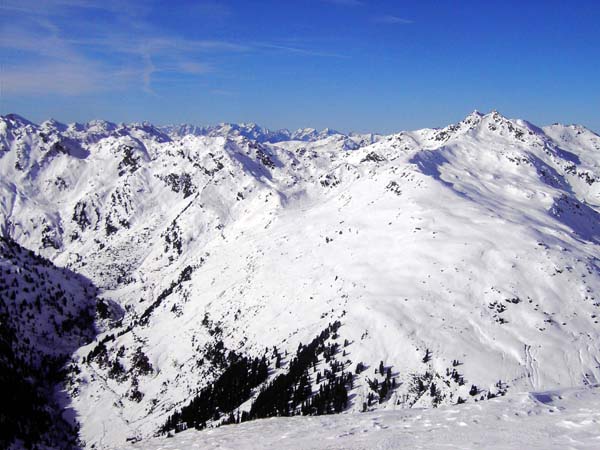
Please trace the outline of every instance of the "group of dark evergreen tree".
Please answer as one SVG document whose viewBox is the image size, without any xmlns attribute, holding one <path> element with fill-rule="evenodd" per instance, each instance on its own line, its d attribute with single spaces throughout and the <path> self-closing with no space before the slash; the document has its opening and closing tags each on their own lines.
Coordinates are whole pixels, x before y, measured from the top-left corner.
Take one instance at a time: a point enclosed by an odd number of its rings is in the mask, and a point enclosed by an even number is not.
<svg viewBox="0 0 600 450">
<path fill-rule="evenodd" d="M 379 399 L 379 403 L 383 403 L 387 399 L 390 394 L 396 387 L 396 379 L 392 377 L 391 367 L 385 367 L 382 360 L 379 365 L 378 372 L 381 376 L 385 376 L 385 379 L 380 382 L 376 377 L 372 380 L 367 378 L 367 382 L 370 388 L 373 392 L 368 392 L 367 401 L 363 403 L 362 411 L 365 412 L 373 403 L 375 399 L 374 392 L 377 393 Z M 362 363 L 357 364 L 357 373 L 365 369 Z"/>
<path fill-rule="evenodd" d="M 341 325 L 338 320 L 325 329 L 307 345 L 300 344 L 295 357 L 291 361 L 286 373 L 278 375 L 257 397 L 248 413 L 244 412 L 241 417 L 241 421 L 274 416 L 288 416 L 297 414 L 310 415 L 328 414 L 340 412 L 347 406 L 348 398 L 347 387 L 352 385 L 352 373 L 344 373 L 341 363 L 332 360 L 339 347 L 337 343 L 329 344 L 325 343 L 330 337 L 334 336 Z M 315 373 L 320 354 L 330 364 L 330 368 L 324 371 L 324 383 L 320 384 L 318 392 L 313 396 L 310 369 Z M 322 378 L 318 375 L 318 381 Z"/>
<path fill-rule="evenodd" d="M 219 419 L 222 415 L 231 413 L 237 407 L 249 398 L 254 388 L 264 382 L 268 376 L 268 366 L 266 357 L 252 359 L 240 356 L 232 350 L 227 357 L 228 365 L 224 372 L 211 384 L 201 389 L 197 396 L 186 406 L 169 417 L 167 421 L 162 427 L 162 431 L 166 432 L 171 430 L 180 431 L 187 428 L 193 427 L 200 429 L 205 427 L 207 421 Z"/>
<path fill-rule="evenodd" d="M 339 347 L 338 343 L 327 344 L 331 337 L 337 338 L 337 331 L 342 324 L 337 321 L 325 329 L 307 345 L 300 344 L 286 371 L 276 377 L 258 394 L 249 411 L 234 415 L 235 409 L 251 398 L 254 389 L 267 380 L 269 372 L 266 356 L 252 359 L 240 356 L 231 351 L 227 357 L 227 366 L 221 375 L 212 383 L 201 389 L 197 396 L 187 405 L 170 416 L 162 428 L 162 432 L 179 431 L 191 427 L 201 429 L 205 427 L 208 421 L 222 419 L 222 423 L 236 423 L 255 419 L 275 416 L 314 415 L 338 413 L 347 407 L 348 399 L 348 388 L 352 388 L 353 378 L 352 372 L 344 372 L 344 365 L 333 358 Z M 324 370 L 323 375 L 316 370 L 320 355 L 329 364 L 329 368 Z M 275 347 L 273 353 L 277 368 L 281 366 L 281 356 Z M 316 381 L 319 386 L 318 391 L 313 394 L 313 374 L 316 374 Z"/>
</svg>

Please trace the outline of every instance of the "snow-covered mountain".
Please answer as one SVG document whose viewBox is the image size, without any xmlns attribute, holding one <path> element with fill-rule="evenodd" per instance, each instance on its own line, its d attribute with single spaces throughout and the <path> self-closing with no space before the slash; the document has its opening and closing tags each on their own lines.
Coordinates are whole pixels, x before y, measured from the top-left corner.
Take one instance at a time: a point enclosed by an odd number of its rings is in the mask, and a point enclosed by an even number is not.
<svg viewBox="0 0 600 450">
<path fill-rule="evenodd" d="M 188 124 L 172 125 L 161 127 L 164 131 L 175 138 L 189 135 L 217 137 L 236 136 L 240 136 L 260 142 L 276 142 L 290 140 L 292 135 L 290 131 L 286 129 L 278 130 L 273 131 L 262 127 L 254 123 L 242 123 L 238 124 L 226 123 L 222 123 L 214 126 L 200 126 Z"/>
<path fill-rule="evenodd" d="M 436 406 L 475 401 L 514 392 L 600 383 L 600 137 L 584 127 L 557 125 L 542 128 L 495 113 L 473 113 L 456 125 L 389 135 L 344 135 L 328 131 L 269 132 L 253 124 L 225 125 L 209 129 L 95 122 L 65 125 L 50 120 L 38 126 L 13 114 L 0 118 L 0 223 L 2 235 L 92 282 L 99 290 L 99 301 L 108 311 L 93 342 L 74 352 L 68 390 L 81 424 L 81 439 L 94 448 L 114 448 L 164 432 L 268 416 Z"/>
<path fill-rule="evenodd" d="M 213 126 L 200 126 L 188 124 L 161 126 L 159 129 L 175 139 L 190 135 L 198 136 L 221 137 L 230 137 L 241 136 L 262 143 L 277 143 L 287 141 L 297 141 L 312 142 L 322 140 L 334 136 L 338 139 L 344 139 L 351 147 L 357 147 L 366 143 L 370 144 L 379 140 L 382 136 L 378 134 L 370 133 L 363 134 L 359 133 L 353 133 L 345 134 L 332 129 L 326 128 L 320 131 L 313 128 L 303 128 L 292 131 L 287 129 L 271 130 L 260 126 L 254 123 L 242 123 L 238 124 L 224 123 Z"/>
</svg>

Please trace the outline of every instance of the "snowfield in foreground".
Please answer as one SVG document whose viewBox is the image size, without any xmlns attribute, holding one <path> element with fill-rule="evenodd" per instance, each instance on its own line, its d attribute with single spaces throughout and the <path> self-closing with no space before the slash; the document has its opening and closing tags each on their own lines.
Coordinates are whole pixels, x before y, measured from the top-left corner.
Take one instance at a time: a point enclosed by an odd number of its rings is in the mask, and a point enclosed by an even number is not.
<svg viewBox="0 0 600 450">
<path fill-rule="evenodd" d="M 273 418 L 201 431 L 189 430 L 180 433 L 171 438 L 162 438 L 130 446 L 130 450 L 142 448 L 149 450 L 202 449 L 346 449 L 447 448 L 464 449 L 468 448 L 577 449 L 600 448 L 600 387 L 517 394 L 487 401 L 432 409 L 416 409 L 310 417 Z"/>
</svg>

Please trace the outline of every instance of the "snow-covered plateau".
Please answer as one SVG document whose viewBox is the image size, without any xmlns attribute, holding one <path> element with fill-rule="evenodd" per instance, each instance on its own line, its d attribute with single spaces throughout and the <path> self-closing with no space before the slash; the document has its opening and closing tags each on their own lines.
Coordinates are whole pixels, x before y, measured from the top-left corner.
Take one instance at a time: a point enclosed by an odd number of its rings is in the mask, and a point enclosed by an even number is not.
<svg viewBox="0 0 600 450">
<path fill-rule="evenodd" d="M 496 112 L 473 113 L 457 124 L 390 135 L 342 133 L 331 130 L 270 131 L 253 124 L 223 124 L 212 127 L 118 124 L 102 121 L 67 125 L 51 120 L 38 125 L 16 115 L 0 116 L 0 378 L 36 392 L 29 409 L 0 409 L 0 417 L 11 418 L 12 430 L 0 434 L 8 445 L 74 448 L 313 448 L 480 447 L 599 448 L 600 318 L 600 136 L 579 125 L 536 126 L 524 120 L 509 119 Z"/>
</svg>

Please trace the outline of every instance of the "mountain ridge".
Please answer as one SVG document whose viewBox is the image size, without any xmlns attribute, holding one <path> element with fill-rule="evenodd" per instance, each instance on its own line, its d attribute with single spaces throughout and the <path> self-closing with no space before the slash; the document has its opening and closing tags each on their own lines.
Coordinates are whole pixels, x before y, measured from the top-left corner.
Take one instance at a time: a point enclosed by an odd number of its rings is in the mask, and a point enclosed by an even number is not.
<svg viewBox="0 0 600 450">
<path fill-rule="evenodd" d="M 299 133 L 303 131 L 311 132 L 315 131 L 319 135 L 319 130 L 309 127 L 299 128 L 293 131 L 288 128 L 270 129 L 253 122 L 221 122 L 215 125 L 202 125 L 186 122 L 187 123 L 159 125 L 155 126 L 158 129 L 173 132 L 180 136 L 188 134 L 196 134 L 203 135 L 209 131 L 218 129 L 224 127 L 230 127 L 237 130 L 244 129 L 251 129 L 262 130 L 268 133 L 276 133 L 281 132 L 286 136 L 291 136 L 295 133 Z M 105 126 L 113 129 L 119 127 L 137 125 L 150 124 L 152 123 L 147 121 L 126 123 L 122 122 L 117 123 L 99 119 L 95 119 L 85 122 L 61 122 L 53 118 L 50 118 L 37 124 L 15 113 L 8 113 L 0 116 L 32 125 L 39 126 L 47 122 L 56 126 L 66 128 L 76 128 L 87 127 L 95 125 Z M 320 133 L 324 136 L 335 134 L 350 135 L 371 134 L 384 136 L 386 134 L 377 132 L 365 133 L 351 132 L 345 133 L 325 127 Z M 555 122 L 544 127 L 557 126 L 570 127 L 598 135 L 598 133 L 582 125 L 573 123 L 569 124 L 564 124 L 559 122 Z M 489 114 L 498 114 L 502 116 L 497 110 L 493 110 L 486 114 L 475 109 L 459 122 L 463 122 L 473 117 L 482 117 Z M 184 134 L 178 131 L 190 130 Z"/>
</svg>

